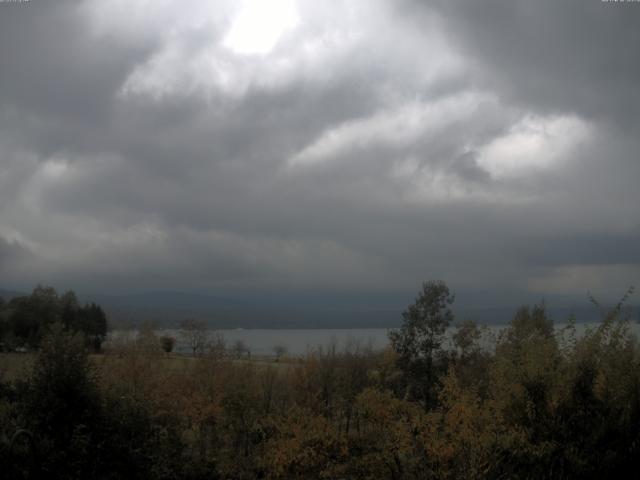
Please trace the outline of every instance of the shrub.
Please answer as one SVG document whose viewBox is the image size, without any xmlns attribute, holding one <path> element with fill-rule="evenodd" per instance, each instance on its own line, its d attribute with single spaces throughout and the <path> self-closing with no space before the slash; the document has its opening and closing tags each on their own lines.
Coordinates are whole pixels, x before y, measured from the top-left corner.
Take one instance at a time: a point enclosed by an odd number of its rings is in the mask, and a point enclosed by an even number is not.
<svg viewBox="0 0 640 480">
<path fill-rule="evenodd" d="M 167 354 L 172 352 L 175 346 L 176 340 L 174 337 L 170 336 L 162 336 L 161 335 L 160 340 L 161 347 Z"/>
</svg>

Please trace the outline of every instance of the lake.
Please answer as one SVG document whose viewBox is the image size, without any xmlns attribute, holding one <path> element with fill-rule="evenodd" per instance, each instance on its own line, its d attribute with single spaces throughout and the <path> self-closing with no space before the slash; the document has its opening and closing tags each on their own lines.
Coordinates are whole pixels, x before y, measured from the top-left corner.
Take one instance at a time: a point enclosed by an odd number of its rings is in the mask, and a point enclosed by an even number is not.
<svg viewBox="0 0 640 480">
<path fill-rule="evenodd" d="M 384 349 L 388 343 L 388 333 L 390 329 L 384 328 L 358 329 L 223 329 L 211 331 L 222 335 L 228 348 L 232 348 L 235 342 L 242 341 L 248 348 L 252 355 L 263 356 L 275 356 L 274 349 L 276 345 L 285 347 L 289 355 L 301 356 L 320 347 L 325 349 L 335 344 L 337 351 L 343 351 L 347 345 L 355 343 L 363 347 L 368 346 L 375 350 Z M 156 331 L 157 335 L 167 335 L 175 337 L 177 341 L 174 351 L 187 354 L 192 353 L 183 340 L 179 330 L 168 329 Z M 492 339 L 506 326 L 502 325 L 493 325 L 488 327 L 484 342 L 486 346 L 490 346 Z M 113 331 L 108 335 L 112 338 L 123 337 L 132 337 L 136 336 L 136 331 Z M 594 328 L 597 323 L 582 323 L 576 325 L 577 334 L 582 334 L 586 328 Z M 640 325 L 634 322 L 630 324 L 631 331 L 636 335 L 640 334 Z M 456 330 L 452 328 L 448 330 L 447 339 L 450 340 L 451 334 Z M 562 329 L 567 324 L 557 324 L 556 329 Z"/>
<path fill-rule="evenodd" d="M 232 348 L 237 341 L 242 341 L 248 348 L 252 355 L 263 356 L 274 356 L 274 346 L 283 346 L 289 355 L 301 356 L 320 347 L 325 348 L 335 345 L 338 351 L 343 350 L 350 343 L 356 342 L 363 346 L 369 346 L 374 349 L 383 349 L 388 343 L 387 333 L 389 329 L 374 328 L 370 329 L 228 329 L 212 330 L 210 334 L 222 334 L 228 348 Z M 176 337 L 176 345 L 174 351 L 187 354 L 192 352 L 184 341 L 179 330 L 168 329 L 156 331 L 156 335 L 166 335 Z M 109 334 L 109 338 L 126 337 L 135 338 L 136 331 L 114 331 Z"/>
</svg>

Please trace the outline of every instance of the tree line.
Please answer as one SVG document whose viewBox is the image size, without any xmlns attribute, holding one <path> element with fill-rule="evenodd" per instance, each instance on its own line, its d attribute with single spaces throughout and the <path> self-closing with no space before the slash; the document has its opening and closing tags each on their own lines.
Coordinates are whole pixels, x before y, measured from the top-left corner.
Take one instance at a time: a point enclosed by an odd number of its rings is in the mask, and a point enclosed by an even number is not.
<svg viewBox="0 0 640 480">
<path fill-rule="evenodd" d="M 54 288 L 38 285 L 30 295 L 18 296 L 6 301 L 0 297 L 0 351 L 20 349 L 33 350 L 38 348 L 46 334 L 53 324 L 60 323 L 68 331 L 80 333 L 84 338 L 86 345 L 95 351 L 99 351 L 106 337 L 108 325 L 105 313 L 101 307 L 94 303 L 80 304 L 75 293 L 71 290 L 59 295 Z"/>
<path fill-rule="evenodd" d="M 623 302 L 604 312 L 601 323 L 579 334 L 574 322 L 557 329 L 542 304 L 518 309 L 509 325 L 496 336 L 469 321 L 458 322 L 449 345 L 444 331 L 456 321 L 450 308 L 455 299 L 444 282 L 425 282 L 414 303 L 405 310 L 401 328 L 390 333 L 389 347 L 380 353 L 353 341 L 340 351 L 335 347 L 319 348 L 303 358 L 280 362 L 242 361 L 220 349 L 210 349 L 194 357 L 167 356 L 151 333 L 89 360 L 85 341 L 57 324 L 43 339 L 30 376 L 22 381 L 0 382 L 0 464 L 11 478 L 50 478 L 257 479 L 557 479 L 622 477 L 640 467 L 640 351 Z"/>
</svg>

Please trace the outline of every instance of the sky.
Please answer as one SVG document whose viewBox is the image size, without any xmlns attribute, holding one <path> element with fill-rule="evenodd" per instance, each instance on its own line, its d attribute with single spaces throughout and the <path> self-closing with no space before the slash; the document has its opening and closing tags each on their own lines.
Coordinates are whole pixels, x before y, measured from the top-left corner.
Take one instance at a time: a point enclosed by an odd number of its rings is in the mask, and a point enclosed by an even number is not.
<svg viewBox="0 0 640 480">
<path fill-rule="evenodd" d="M 50 1 L 0 2 L 0 287 L 25 290 L 40 282 L 83 292 L 120 293 L 164 290 L 233 295 L 305 292 L 374 296 L 417 291 L 422 280 L 443 279 L 454 289 L 498 297 L 559 295 L 620 297 L 640 276 L 640 2 L 565 1 L 271 0 L 220 1 L 118 0 Z"/>
</svg>

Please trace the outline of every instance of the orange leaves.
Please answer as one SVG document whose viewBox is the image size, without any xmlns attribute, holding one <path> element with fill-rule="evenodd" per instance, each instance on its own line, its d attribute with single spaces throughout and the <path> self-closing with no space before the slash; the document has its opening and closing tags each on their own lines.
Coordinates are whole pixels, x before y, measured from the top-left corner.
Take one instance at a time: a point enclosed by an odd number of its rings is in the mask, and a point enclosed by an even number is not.
<svg viewBox="0 0 640 480">
<path fill-rule="evenodd" d="M 308 410 L 296 409 L 288 415 L 280 418 L 276 425 L 276 432 L 274 436 L 267 444 L 264 459 L 264 465 L 270 478 L 310 478 L 317 474 L 320 479 L 331 471 L 333 466 L 344 461 L 348 453 L 346 441 L 329 421 L 323 417 L 314 415 Z"/>
</svg>

